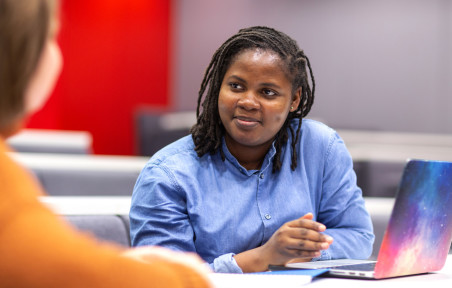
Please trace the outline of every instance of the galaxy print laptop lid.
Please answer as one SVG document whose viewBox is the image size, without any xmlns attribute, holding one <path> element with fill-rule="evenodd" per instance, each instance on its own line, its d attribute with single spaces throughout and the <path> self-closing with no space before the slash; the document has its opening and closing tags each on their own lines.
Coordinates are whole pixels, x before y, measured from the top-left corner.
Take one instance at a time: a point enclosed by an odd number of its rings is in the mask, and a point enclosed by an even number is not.
<svg viewBox="0 0 452 288">
<path fill-rule="evenodd" d="M 406 164 L 390 219 L 383 238 L 375 267 L 369 277 L 378 279 L 431 272 L 440 270 L 444 265 L 451 246 L 452 234 L 452 163 L 439 161 L 411 160 Z M 346 266 L 336 269 L 331 269 L 330 274 L 354 276 L 366 275 L 358 270 L 352 272 L 354 267 Z"/>
<path fill-rule="evenodd" d="M 310 269 L 329 268 L 328 275 L 333 276 L 370 279 L 379 279 L 438 271 L 444 266 L 451 245 L 452 235 L 452 163 L 438 161 L 416 160 L 409 160 L 404 169 L 392 213 L 382 241 L 377 261 L 371 261 L 347 259 L 286 264 L 286 268 L 297 269 Z"/>
<path fill-rule="evenodd" d="M 406 165 L 394 206 L 382 243 L 375 268 L 375 278 L 382 278 L 436 271 L 440 270 L 444 265 L 451 246 L 452 232 L 452 163 L 448 162 L 417 160 L 411 160 Z"/>
</svg>

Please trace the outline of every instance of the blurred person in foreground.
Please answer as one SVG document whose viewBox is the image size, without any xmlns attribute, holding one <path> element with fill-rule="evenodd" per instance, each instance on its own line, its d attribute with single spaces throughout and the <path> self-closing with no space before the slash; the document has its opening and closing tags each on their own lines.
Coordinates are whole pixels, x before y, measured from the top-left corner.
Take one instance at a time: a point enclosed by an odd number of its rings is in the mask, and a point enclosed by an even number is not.
<svg viewBox="0 0 452 288">
<path fill-rule="evenodd" d="M 51 0 L 0 0 L 0 198 L 0 287 L 179 287 L 209 287 L 206 275 L 207 269 L 198 256 L 173 252 L 160 247 L 149 247 L 124 251 L 112 244 L 99 244 L 89 237 L 77 232 L 40 203 L 38 196 L 44 193 L 29 172 L 12 161 L 8 155 L 11 150 L 5 142 L 6 138 L 19 131 L 29 115 L 40 109 L 51 92 L 62 68 L 62 59 L 56 39 L 58 28 L 58 2 Z"/>
</svg>

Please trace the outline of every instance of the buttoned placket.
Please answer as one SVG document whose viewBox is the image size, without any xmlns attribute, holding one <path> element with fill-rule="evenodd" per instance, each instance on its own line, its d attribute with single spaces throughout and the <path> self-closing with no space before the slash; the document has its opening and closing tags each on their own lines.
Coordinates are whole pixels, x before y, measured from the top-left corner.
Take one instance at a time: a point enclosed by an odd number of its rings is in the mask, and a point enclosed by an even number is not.
<svg viewBox="0 0 452 288">
<path fill-rule="evenodd" d="M 271 232 L 270 231 L 273 224 L 272 214 L 270 210 L 270 202 L 267 195 L 268 191 L 263 187 L 266 187 L 265 181 L 267 181 L 265 176 L 265 172 L 257 171 L 255 175 L 257 176 L 258 183 L 257 188 L 257 202 L 261 216 L 262 222 L 264 228 L 263 235 L 263 242 L 271 236 Z"/>
</svg>

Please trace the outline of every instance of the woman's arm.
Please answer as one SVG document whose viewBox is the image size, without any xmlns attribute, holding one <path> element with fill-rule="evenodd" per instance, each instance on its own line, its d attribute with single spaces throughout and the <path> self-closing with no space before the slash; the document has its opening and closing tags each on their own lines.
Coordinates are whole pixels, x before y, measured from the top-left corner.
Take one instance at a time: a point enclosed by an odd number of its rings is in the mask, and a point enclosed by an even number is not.
<svg viewBox="0 0 452 288">
<path fill-rule="evenodd" d="M 155 166 L 148 164 L 143 170 L 139 176 L 133 192 L 131 209 L 129 214 L 130 218 L 131 240 L 133 246 L 157 245 L 178 251 L 193 252 L 197 253 L 194 241 L 195 235 L 186 205 L 187 201 L 186 196 L 173 177 L 171 172 L 161 166 Z M 233 257 L 235 253 L 229 253 L 216 257 L 209 265 L 214 272 L 237 273 L 242 272 Z"/>
<path fill-rule="evenodd" d="M 131 241 L 132 246 L 158 245 L 175 250 L 191 252 L 196 252 L 194 241 L 194 232 L 189 217 L 186 205 L 186 197 L 172 177 L 171 173 L 167 173 L 165 169 L 159 166 L 154 166 L 149 164 L 143 170 L 138 178 L 133 191 L 131 207 L 129 215 L 130 219 Z"/>
<path fill-rule="evenodd" d="M 366 209 L 361 190 L 357 185 L 356 180 L 356 175 L 353 169 L 353 161 L 342 139 L 335 133 L 331 138 L 328 152 L 326 154 L 321 196 L 317 220 L 326 226 L 325 234 L 327 234 L 334 238 L 334 243 L 317 259 L 336 259 L 343 258 L 366 259 L 371 255 L 374 238 L 372 223 L 369 213 Z"/>
</svg>

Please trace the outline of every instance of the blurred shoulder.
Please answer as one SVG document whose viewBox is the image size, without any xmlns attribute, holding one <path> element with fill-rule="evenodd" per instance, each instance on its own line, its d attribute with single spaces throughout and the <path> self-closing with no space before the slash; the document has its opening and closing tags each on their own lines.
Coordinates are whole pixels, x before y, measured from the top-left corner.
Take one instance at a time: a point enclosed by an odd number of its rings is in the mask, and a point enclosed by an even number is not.
<svg viewBox="0 0 452 288">
<path fill-rule="evenodd" d="M 315 139 L 318 140 L 322 140 L 322 139 L 327 141 L 333 138 L 337 137 L 337 135 L 336 131 L 327 125 L 319 121 L 310 119 L 303 119 L 302 122 L 301 129 L 302 137 Z M 295 125 L 298 125 L 298 120 L 297 122 Z"/>
<path fill-rule="evenodd" d="M 152 164 L 157 165 L 165 163 L 171 163 L 178 164 L 186 162 L 191 160 L 196 159 L 197 155 L 194 149 L 194 145 L 193 140 L 191 135 L 187 135 L 164 147 L 154 154 L 149 160 L 148 164 Z"/>
</svg>

